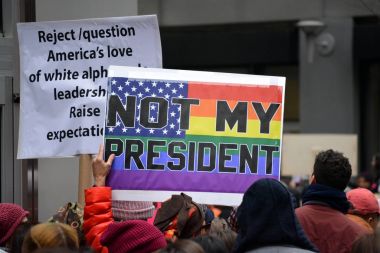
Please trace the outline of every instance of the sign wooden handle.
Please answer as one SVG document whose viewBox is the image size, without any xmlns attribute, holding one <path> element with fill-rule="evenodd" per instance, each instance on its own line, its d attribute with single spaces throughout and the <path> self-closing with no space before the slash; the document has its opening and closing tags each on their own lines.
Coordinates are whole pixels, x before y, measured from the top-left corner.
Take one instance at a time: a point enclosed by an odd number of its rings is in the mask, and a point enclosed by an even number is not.
<svg viewBox="0 0 380 253">
<path fill-rule="evenodd" d="M 88 154 L 84 155 L 80 155 L 79 164 L 79 170 L 78 191 L 78 203 L 82 204 L 83 206 L 85 203 L 84 189 L 91 187 L 92 181 L 92 172 L 91 170 L 92 156 Z"/>
</svg>

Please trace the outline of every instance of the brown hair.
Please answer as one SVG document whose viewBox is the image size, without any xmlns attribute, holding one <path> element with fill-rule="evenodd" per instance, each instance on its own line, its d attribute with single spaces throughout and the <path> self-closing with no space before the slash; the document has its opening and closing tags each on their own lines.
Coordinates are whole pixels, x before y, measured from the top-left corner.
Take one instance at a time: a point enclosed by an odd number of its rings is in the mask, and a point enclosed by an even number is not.
<svg viewBox="0 0 380 253">
<path fill-rule="evenodd" d="M 313 174 L 315 177 L 316 183 L 331 187 L 343 191 L 346 187 L 351 177 L 352 171 L 351 165 L 348 158 L 344 157 L 342 153 L 329 149 L 330 150 L 320 152 L 316 157 L 313 170 Z"/>
<path fill-rule="evenodd" d="M 370 253 L 375 253 L 380 252 L 380 228 L 377 228 L 374 234 L 367 234 L 358 238 L 353 244 L 351 253 L 363 253 L 361 252 Z"/>
<path fill-rule="evenodd" d="M 40 248 L 42 249 L 38 249 L 34 251 L 32 252 L 34 253 L 75 253 L 78 251 L 74 251 L 66 248 Z"/>
<path fill-rule="evenodd" d="M 227 222 L 222 218 L 214 218 L 214 219 L 211 223 L 210 232 L 209 230 L 209 235 L 216 237 L 222 240 L 225 244 L 228 250 L 228 252 L 232 252 L 234 247 L 237 236 L 237 233 L 230 229 L 230 228 Z"/>
<path fill-rule="evenodd" d="M 79 245 L 77 232 L 73 228 L 68 225 L 60 223 L 43 223 L 32 227 L 25 237 L 22 248 L 22 253 L 28 253 L 32 252 L 37 249 L 45 248 L 49 248 L 60 247 L 74 250 L 78 249 Z"/>
<path fill-rule="evenodd" d="M 354 253 L 360 253 L 364 252 L 369 253 L 376 253 L 376 238 L 374 235 L 370 234 L 371 235 L 365 235 L 359 238 L 353 243 L 352 250 L 351 252 Z"/>
<path fill-rule="evenodd" d="M 169 243 L 166 248 L 160 250 L 159 253 L 205 253 L 202 247 L 197 243 L 191 240 L 187 239 L 180 239 L 173 243 Z"/>
</svg>

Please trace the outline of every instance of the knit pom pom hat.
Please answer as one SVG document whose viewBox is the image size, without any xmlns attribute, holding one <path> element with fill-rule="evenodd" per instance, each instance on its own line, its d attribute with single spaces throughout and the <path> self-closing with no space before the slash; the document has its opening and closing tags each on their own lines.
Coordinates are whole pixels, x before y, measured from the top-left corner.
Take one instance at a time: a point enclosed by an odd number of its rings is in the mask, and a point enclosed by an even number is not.
<svg viewBox="0 0 380 253">
<path fill-rule="evenodd" d="M 166 247 L 166 241 L 163 235 L 159 229 L 145 221 L 139 220 L 129 220 L 122 222 L 115 222 L 109 225 L 107 229 L 104 233 L 101 238 L 101 245 L 108 247 L 109 252 L 116 253 L 148 253 L 153 252 L 159 249 Z"/>
<path fill-rule="evenodd" d="M 22 208 L 18 205 L 10 203 L 0 203 L 0 245 L 3 245 L 11 236 L 19 225 L 23 220 L 29 213 Z"/>
</svg>

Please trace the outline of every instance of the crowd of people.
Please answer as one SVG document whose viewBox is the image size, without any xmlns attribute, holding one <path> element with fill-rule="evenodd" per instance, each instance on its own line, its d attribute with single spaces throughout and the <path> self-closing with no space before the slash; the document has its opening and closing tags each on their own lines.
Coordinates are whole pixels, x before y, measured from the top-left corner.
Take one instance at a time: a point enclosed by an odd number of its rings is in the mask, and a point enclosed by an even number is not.
<svg viewBox="0 0 380 253">
<path fill-rule="evenodd" d="M 103 157 L 103 146 L 92 163 L 94 186 L 85 191 L 85 205 L 83 209 L 75 203 L 69 203 L 47 222 L 33 225 L 28 220 L 28 212 L 16 204 L 0 203 L 0 253 L 68 253 L 72 252 L 117 253 L 147 253 L 151 252 L 170 253 L 228 253 L 304 252 L 341 253 L 380 252 L 380 239 L 377 230 L 379 215 L 379 203 L 373 192 L 377 190 L 380 175 L 375 175 L 371 183 L 347 191 L 352 172 L 349 160 L 340 153 L 332 150 L 323 151 L 316 156 L 310 183 L 303 191 L 299 200 L 294 192 L 285 183 L 272 179 L 261 179 L 253 183 L 244 194 L 242 202 L 239 207 L 215 206 L 195 203 L 187 194 L 174 195 L 168 200 L 161 203 L 122 201 L 113 201 L 111 197 L 111 188 L 106 186 L 105 182 L 114 158 L 113 154 L 105 161 Z M 375 158 L 373 166 L 379 166 L 379 159 Z"/>
</svg>

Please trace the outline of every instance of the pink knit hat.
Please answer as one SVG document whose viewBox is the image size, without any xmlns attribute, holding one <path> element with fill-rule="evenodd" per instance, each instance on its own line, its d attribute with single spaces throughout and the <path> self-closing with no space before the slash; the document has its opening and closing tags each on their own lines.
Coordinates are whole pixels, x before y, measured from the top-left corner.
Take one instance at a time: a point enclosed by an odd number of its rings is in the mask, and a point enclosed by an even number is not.
<svg viewBox="0 0 380 253">
<path fill-rule="evenodd" d="M 103 234 L 101 238 L 101 245 L 108 247 L 109 252 L 116 253 L 149 253 L 165 247 L 166 247 L 166 241 L 162 233 L 154 226 L 145 221 L 139 220 L 130 220 L 128 221 L 111 223 Z"/>
<path fill-rule="evenodd" d="M 0 245 L 2 245 L 8 240 L 19 225 L 23 220 L 29 213 L 19 206 L 15 204 L 9 203 L 0 203 Z"/>
<path fill-rule="evenodd" d="M 379 205 L 377 200 L 374 194 L 370 191 L 364 188 L 357 188 L 352 190 L 351 190 L 346 193 L 347 198 L 352 204 L 353 205 L 353 209 L 349 209 L 349 213 L 365 215 L 375 213 L 379 213 Z"/>
</svg>

